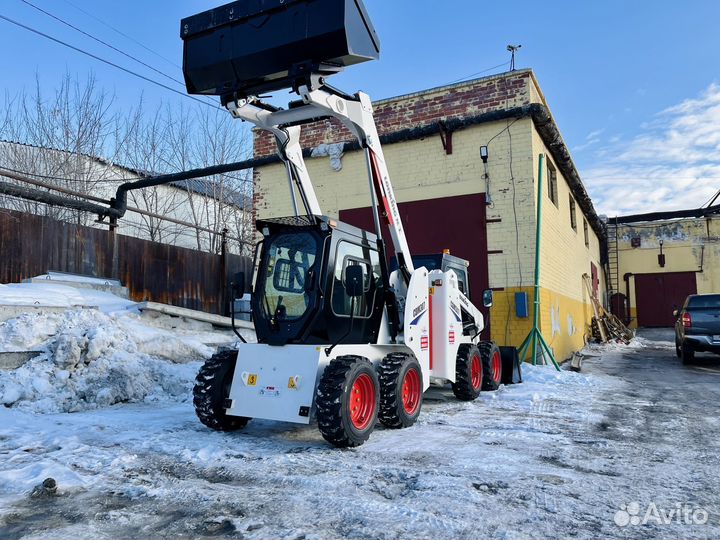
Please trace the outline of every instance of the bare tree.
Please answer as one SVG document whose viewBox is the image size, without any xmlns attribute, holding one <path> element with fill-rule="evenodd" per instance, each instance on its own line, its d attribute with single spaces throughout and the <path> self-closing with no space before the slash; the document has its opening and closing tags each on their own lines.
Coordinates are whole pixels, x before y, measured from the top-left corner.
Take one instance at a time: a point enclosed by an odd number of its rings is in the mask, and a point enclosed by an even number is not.
<svg viewBox="0 0 720 540">
<path fill-rule="evenodd" d="M 142 102 L 125 120 L 122 132 L 122 143 L 119 154 L 124 167 L 130 170 L 139 177 L 153 174 L 166 169 L 168 146 L 166 141 L 167 125 L 161 110 L 145 119 Z M 159 216 L 173 215 L 184 202 L 184 194 L 177 189 L 173 190 L 162 185 L 129 192 L 129 200 L 131 205 Z M 151 241 L 175 243 L 182 232 L 177 225 L 152 215 L 139 214 L 134 226 L 147 233 Z"/>
<path fill-rule="evenodd" d="M 243 160 L 250 156 L 251 146 L 248 129 L 219 108 L 215 112 L 205 107 L 165 106 L 149 112 L 142 99 L 136 108 L 124 114 L 118 114 L 113 97 L 100 89 L 92 75 L 83 80 L 66 75 L 57 89 L 47 98 L 36 79 L 34 93 L 23 93 L 13 99 L 6 97 L 0 120 L 0 165 L 87 196 L 111 198 L 120 183 L 135 178 Z M 248 170 L 129 192 L 130 205 L 145 211 L 146 215 L 129 212 L 120 223 L 121 230 L 160 242 L 178 243 L 191 236 L 194 248 L 217 253 L 221 250 L 222 232 L 228 228 L 233 251 L 241 251 L 254 237 L 251 220 L 252 180 Z M 0 202 L 3 206 L 87 225 L 93 224 L 94 216 L 64 208 L 52 207 L 36 202 L 5 198 Z M 155 216 L 164 216 L 191 223 L 193 227 L 182 227 Z"/>
<path fill-rule="evenodd" d="M 63 79 L 60 85 L 48 99 L 43 93 L 37 77 L 34 94 L 23 93 L 15 100 L 6 101 L 2 134 L 4 141 L 0 153 L 0 165 L 30 174 L 83 194 L 96 194 L 101 191 L 105 184 L 112 183 L 112 163 L 114 156 L 113 138 L 116 115 L 112 112 L 114 97 L 99 89 L 93 75 L 88 76 L 86 80 L 73 79 L 68 73 Z M 62 208 L 42 206 L 35 203 L 18 203 L 21 209 L 45 214 L 60 219 L 76 221 L 80 224 L 86 224 L 94 218 L 90 215 Z M 103 155 L 110 157 L 106 160 L 96 160 L 91 158 Z"/>
</svg>

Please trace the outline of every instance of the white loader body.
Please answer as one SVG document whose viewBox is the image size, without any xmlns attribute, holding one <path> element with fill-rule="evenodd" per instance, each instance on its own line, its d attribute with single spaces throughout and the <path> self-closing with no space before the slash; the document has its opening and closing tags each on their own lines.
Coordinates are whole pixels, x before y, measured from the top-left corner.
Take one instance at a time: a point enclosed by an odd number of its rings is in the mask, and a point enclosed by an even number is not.
<svg viewBox="0 0 720 540">
<path fill-rule="evenodd" d="M 472 306 L 459 289 L 455 271 L 428 270 L 422 267 L 414 270 L 408 289 L 405 307 L 403 343 L 337 345 L 328 356 L 325 345 L 287 345 L 282 347 L 252 343 L 239 345 L 237 361 L 230 391 L 227 415 L 308 424 L 315 419 L 315 396 L 322 373 L 333 358 L 348 355 L 363 356 L 376 365 L 391 352 L 411 353 L 419 362 L 422 370 L 423 391 L 427 390 L 431 383 L 445 384 L 456 380 L 456 354 L 461 343 L 472 343 L 472 336 L 463 335 L 460 304 Z M 475 315 L 482 327 L 482 316 L 478 311 Z"/>
</svg>

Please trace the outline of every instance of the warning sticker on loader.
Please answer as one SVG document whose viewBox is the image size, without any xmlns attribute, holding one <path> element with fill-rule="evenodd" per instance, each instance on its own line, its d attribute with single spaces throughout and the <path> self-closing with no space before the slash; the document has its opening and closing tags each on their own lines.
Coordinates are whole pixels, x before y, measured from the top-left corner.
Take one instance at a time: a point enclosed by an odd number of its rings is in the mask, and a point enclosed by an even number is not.
<svg viewBox="0 0 720 540">
<path fill-rule="evenodd" d="M 279 397 L 280 393 L 280 389 L 274 386 L 267 386 L 258 391 L 261 396 L 275 397 Z"/>
<path fill-rule="evenodd" d="M 291 389 L 297 389 L 297 386 L 296 377 L 290 377 L 288 383 L 288 388 Z"/>
<path fill-rule="evenodd" d="M 257 374 L 249 374 L 247 380 L 247 385 L 250 386 L 256 386 L 257 384 Z"/>
</svg>

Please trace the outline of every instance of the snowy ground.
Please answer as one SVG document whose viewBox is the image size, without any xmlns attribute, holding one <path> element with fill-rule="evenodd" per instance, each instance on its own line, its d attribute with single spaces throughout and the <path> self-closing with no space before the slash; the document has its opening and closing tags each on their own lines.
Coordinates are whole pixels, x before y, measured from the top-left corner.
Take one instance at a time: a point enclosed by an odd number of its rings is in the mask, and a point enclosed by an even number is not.
<svg viewBox="0 0 720 540">
<path fill-rule="evenodd" d="M 0 409 L 0 538 L 95 538 L 198 537 L 257 538 L 555 538 L 720 537 L 720 454 L 720 357 L 701 358 L 697 367 L 684 368 L 675 357 L 670 334 L 644 337 L 627 346 L 591 349 L 581 374 L 541 367 L 525 369 L 526 382 L 484 394 L 474 403 L 458 403 L 447 389 L 429 392 L 418 425 L 399 431 L 378 428 L 365 446 L 343 451 L 328 447 L 314 427 L 300 427 L 274 422 L 252 421 L 243 432 L 224 434 L 209 431 L 196 420 L 188 396 L 198 362 L 175 364 L 141 348 L 143 332 L 129 324 L 146 324 L 129 316 L 96 315 L 102 329 L 120 323 L 114 340 L 98 342 L 99 358 L 110 366 L 138 357 L 144 378 L 159 377 L 155 384 L 122 404 L 98 407 L 88 401 L 71 414 L 28 396 Z M 679 504 L 708 511 L 708 524 L 658 523 L 619 526 L 626 508 L 641 518 L 650 504 L 667 513 Z M 33 488 L 49 476 L 58 481 L 57 496 L 32 497 Z M 0 373 L 0 391 L 18 381 L 16 373 Z M 0 346 L 9 333 L 0 324 Z M 65 334 L 82 334 L 74 325 Z M 58 391 L 49 375 L 50 393 Z M 48 353 L 44 364 L 52 364 L 54 356 Z M 156 373 L 149 365 L 163 365 Z"/>
</svg>

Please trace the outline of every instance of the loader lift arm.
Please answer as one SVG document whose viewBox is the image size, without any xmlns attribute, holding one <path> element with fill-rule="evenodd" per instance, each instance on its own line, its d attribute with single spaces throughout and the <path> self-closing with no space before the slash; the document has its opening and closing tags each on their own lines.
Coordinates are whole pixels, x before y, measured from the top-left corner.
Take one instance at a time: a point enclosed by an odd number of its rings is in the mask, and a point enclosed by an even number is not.
<svg viewBox="0 0 720 540">
<path fill-rule="evenodd" d="M 321 210 L 302 153 L 300 142 L 301 125 L 324 118 L 332 117 L 341 121 L 358 140 L 365 153 L 369 179 L 376 236 L 382 241 L 380 215 L 387 224 L 398 260 L 399 269 L 406 286 L 414 269 L 397 203 L 375 123 L 370 98 L 360 91 L 354 96 L 347 95 L 326 84 L 323 75 L 312 72 L 294 87 L 302 102 L 287 109 L 280 109 L 264 103 L 254 96 L 223 98 L 225 106 L 234 118 L 242 119 L 271 132 L 276 138 L 279 156 L 285 164 L 288 172 L 293 202 L 297 214 L 294 189 L 298 191 L 306 214 L 310 217 L 321 215 Z"/>
</svg>

